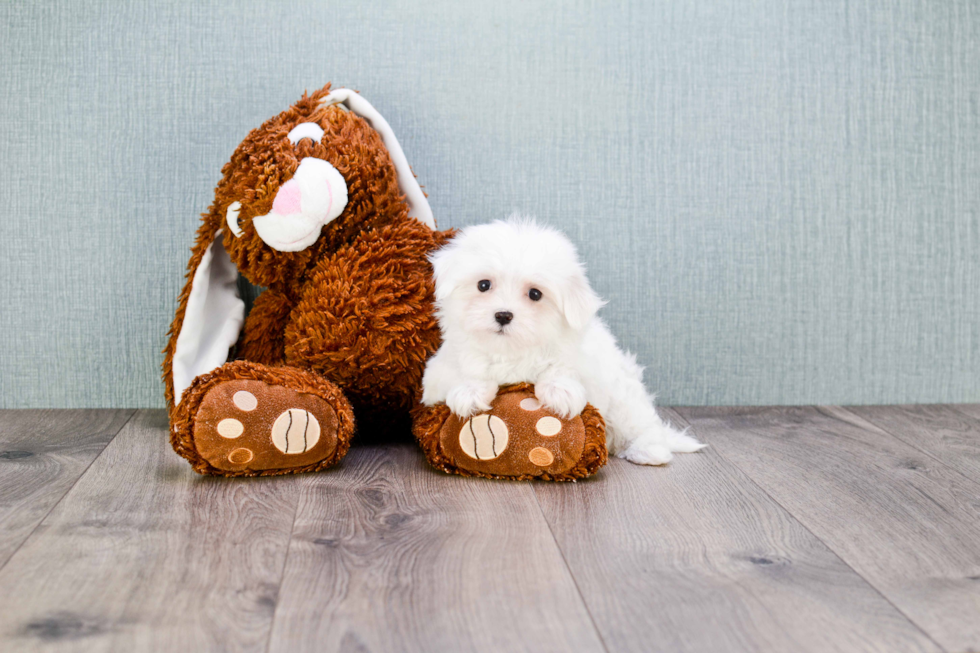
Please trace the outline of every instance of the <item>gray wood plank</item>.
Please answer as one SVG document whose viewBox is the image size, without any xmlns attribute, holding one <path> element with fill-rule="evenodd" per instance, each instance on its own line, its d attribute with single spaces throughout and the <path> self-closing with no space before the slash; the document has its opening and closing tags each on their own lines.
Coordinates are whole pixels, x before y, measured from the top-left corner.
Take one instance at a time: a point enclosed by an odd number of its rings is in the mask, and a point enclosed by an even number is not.
<svg viewBox="0 0 980 653">
<path fill-rule="evenodd" d="M 945 405 L 912 405 L 908 406 L 848 406 L 846 410 L 867 420 L 909 445 L 927 454 L 973 479 L 980 479 L 980 410 L 976 417 L 969 416 L 972 406 L 957 407 Z"/>
<path fill-rule="evenodd" d="M 133 410 L 2 410 L 0 414 L 0 569 L 4 566 L 17 549 L 77 480 L 133 414 Z"/>
<path fill-rule="evenodd" d="M 40 650 L 266 650 L 298 493 L 298 477 L 247 480 L 198 477 L 169 447 L 165 411 L 139 411 L 0 572 L 0 639 L 4 648 Z"/>
<path fill-rule="evenodd" d="M 601 651 L 602 645 L 538 507 L 530 484 L 449 476 L 429 468 L 415 444 L 354 448 L 338 473 L 305 477 L 272 637 L 271 651 Z M 580 489 L 568 484 L 568 493 Z"/>
<path fill-rule="evenodd" d="M 577 488 L 543 484 L 535 486 L 537 497 L 607 647 L 617 651 L 754 651 L 936 651 L 940 648 L 747 477 L 710 448 L 698 454 L 677 456 L 667 468 L 640 467 L 618 459 L 611 461 L 601 478 L 579 483 Z M 666 418 L 681 425 L 685 421 L 667 409 Z"/>
<path fill-rule="evenodd" d="M 943 647 L 954 652 L 980 648 L 980 485 L 849 412 L 837 408 L 804 408 L 685 408 L 680 412 L 692 422 L 701 437 L 742 470 Z"/>
<path fill-rule="evenodd" d="M 952 409 L 962 413 L 974 419 L 980 419 L 980 404 L 974 403 L 970 404 L 949 404 L 948 406 Z"/>
</svg>

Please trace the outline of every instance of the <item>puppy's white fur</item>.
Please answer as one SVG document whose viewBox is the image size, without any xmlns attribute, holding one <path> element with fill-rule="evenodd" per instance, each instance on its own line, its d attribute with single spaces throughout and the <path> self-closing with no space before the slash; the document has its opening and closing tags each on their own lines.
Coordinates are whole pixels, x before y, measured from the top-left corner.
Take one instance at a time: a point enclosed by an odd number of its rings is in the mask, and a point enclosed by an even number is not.
<svg viewBox="0 0 980 653">
<path fill-rule="evenodd" d="M 437 314 L 444 343 L 427 364 L 423 380 L 423 403 L 430 405 L 445 402 L 457 415 L 466 416 L 489 409 L 499 385 L 521 382 L 534 383 L 536 396 L 545 407 L 564 417 L 576 415 L 590 402 L 605 418 L 609 453 L 639 464 L 661 465 L 672 459 L 672 452 L 694 452 L 705 446 L 661 419 L 642 381 L 642 370 L 633 356 L 621 350 L 605 324 L 595 314 L 604 303 L 590 286 L 573 244 L 560 232 L 514 215 L 508 220 L 466 228 L 433 255 Z M 513 320 L 502 326 L 494 317 L 497 313 L 512 312 Z M 490 289 L 481 293 L 478 283 L 489 280 Z M 542 292 L 539 301 L 530 298 L 532 288 Z"/>
</svg>

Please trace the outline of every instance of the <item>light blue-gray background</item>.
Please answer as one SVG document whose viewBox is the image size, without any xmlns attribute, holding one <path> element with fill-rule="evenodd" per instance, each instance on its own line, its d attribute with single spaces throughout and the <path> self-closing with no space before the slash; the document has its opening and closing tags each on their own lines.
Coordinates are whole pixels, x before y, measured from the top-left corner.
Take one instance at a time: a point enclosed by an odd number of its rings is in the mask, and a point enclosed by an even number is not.
<svg viewBox="0 0 980 653">
<path fill-rule="evenodd" d="M 222 165 L 246 133 L 302 94 L 329 81 L 358 89 L 392 122 L 443 226 L 463 226 L 523 209 L 563 228 L 579 243 L 596 287 L 610 302 L 603 313 L 622 341 L 648 366 L 648 382 L 666 404 L 980 402 L 980 5 L 974 0 L 732 0 L 601 2 L 239 2 L 208 7 L 197 2 L 104 2 L 0 4 L 0 289 L 0 394 L 4 406 L 162 406 L 158 367 L 199 214 L 207 208 Z"/>
</svg>

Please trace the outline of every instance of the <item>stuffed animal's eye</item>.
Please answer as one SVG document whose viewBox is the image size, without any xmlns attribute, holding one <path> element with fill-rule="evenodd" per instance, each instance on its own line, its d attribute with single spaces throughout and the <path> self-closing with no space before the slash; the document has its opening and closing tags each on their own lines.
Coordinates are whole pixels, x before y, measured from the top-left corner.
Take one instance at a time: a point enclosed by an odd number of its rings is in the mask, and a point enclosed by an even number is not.
<svg viewBox="0 0 980 653">
<path fill-rule="evenodd" d="M 299 124 L 291 130 L 287 136 L 288 140 L 295 146 L 302 140 L 306 138 L 311 139 L 314 143 L 319 143 L 324 134 L 324 130 L 317 124 L 308 122 Z"/>
<path fill-rule="evenodd" d="M 487 292 L 491 287 L 491 281 L 483 279 L 479 281 L 477 285 L 479 292 Z"/>
<path fill-rule="evenodd" d="M 530 289 L 528 294 L 529 298 L 533 301 L 539 301 L 543 295 L 541 291 L 536 288 Z"/>
<path fill-rule="evenodd" d="M 227 207 L 226 216 L 226 221 L 229 228 L 236 238 L 242 237 L 242 230 L 238 220 L 241 207 L 240 202 L 236 201 Z"/>
</svg>

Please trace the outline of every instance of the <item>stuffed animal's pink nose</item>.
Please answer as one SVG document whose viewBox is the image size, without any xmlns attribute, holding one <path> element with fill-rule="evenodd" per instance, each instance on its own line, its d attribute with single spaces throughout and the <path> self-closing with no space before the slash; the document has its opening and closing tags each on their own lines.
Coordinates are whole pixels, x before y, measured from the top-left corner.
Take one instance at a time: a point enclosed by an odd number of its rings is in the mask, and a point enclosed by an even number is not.
<svg viewBox="0 0 980 653">
<path fill-rule="evenodd" d="M 275 197 L 272 209 L 274 213 L 285 216 L 302 212 L 301 211 L 302 192 L 299 184 L 295 179 L 291 179 L 280 187 Z"/>
</svg>

